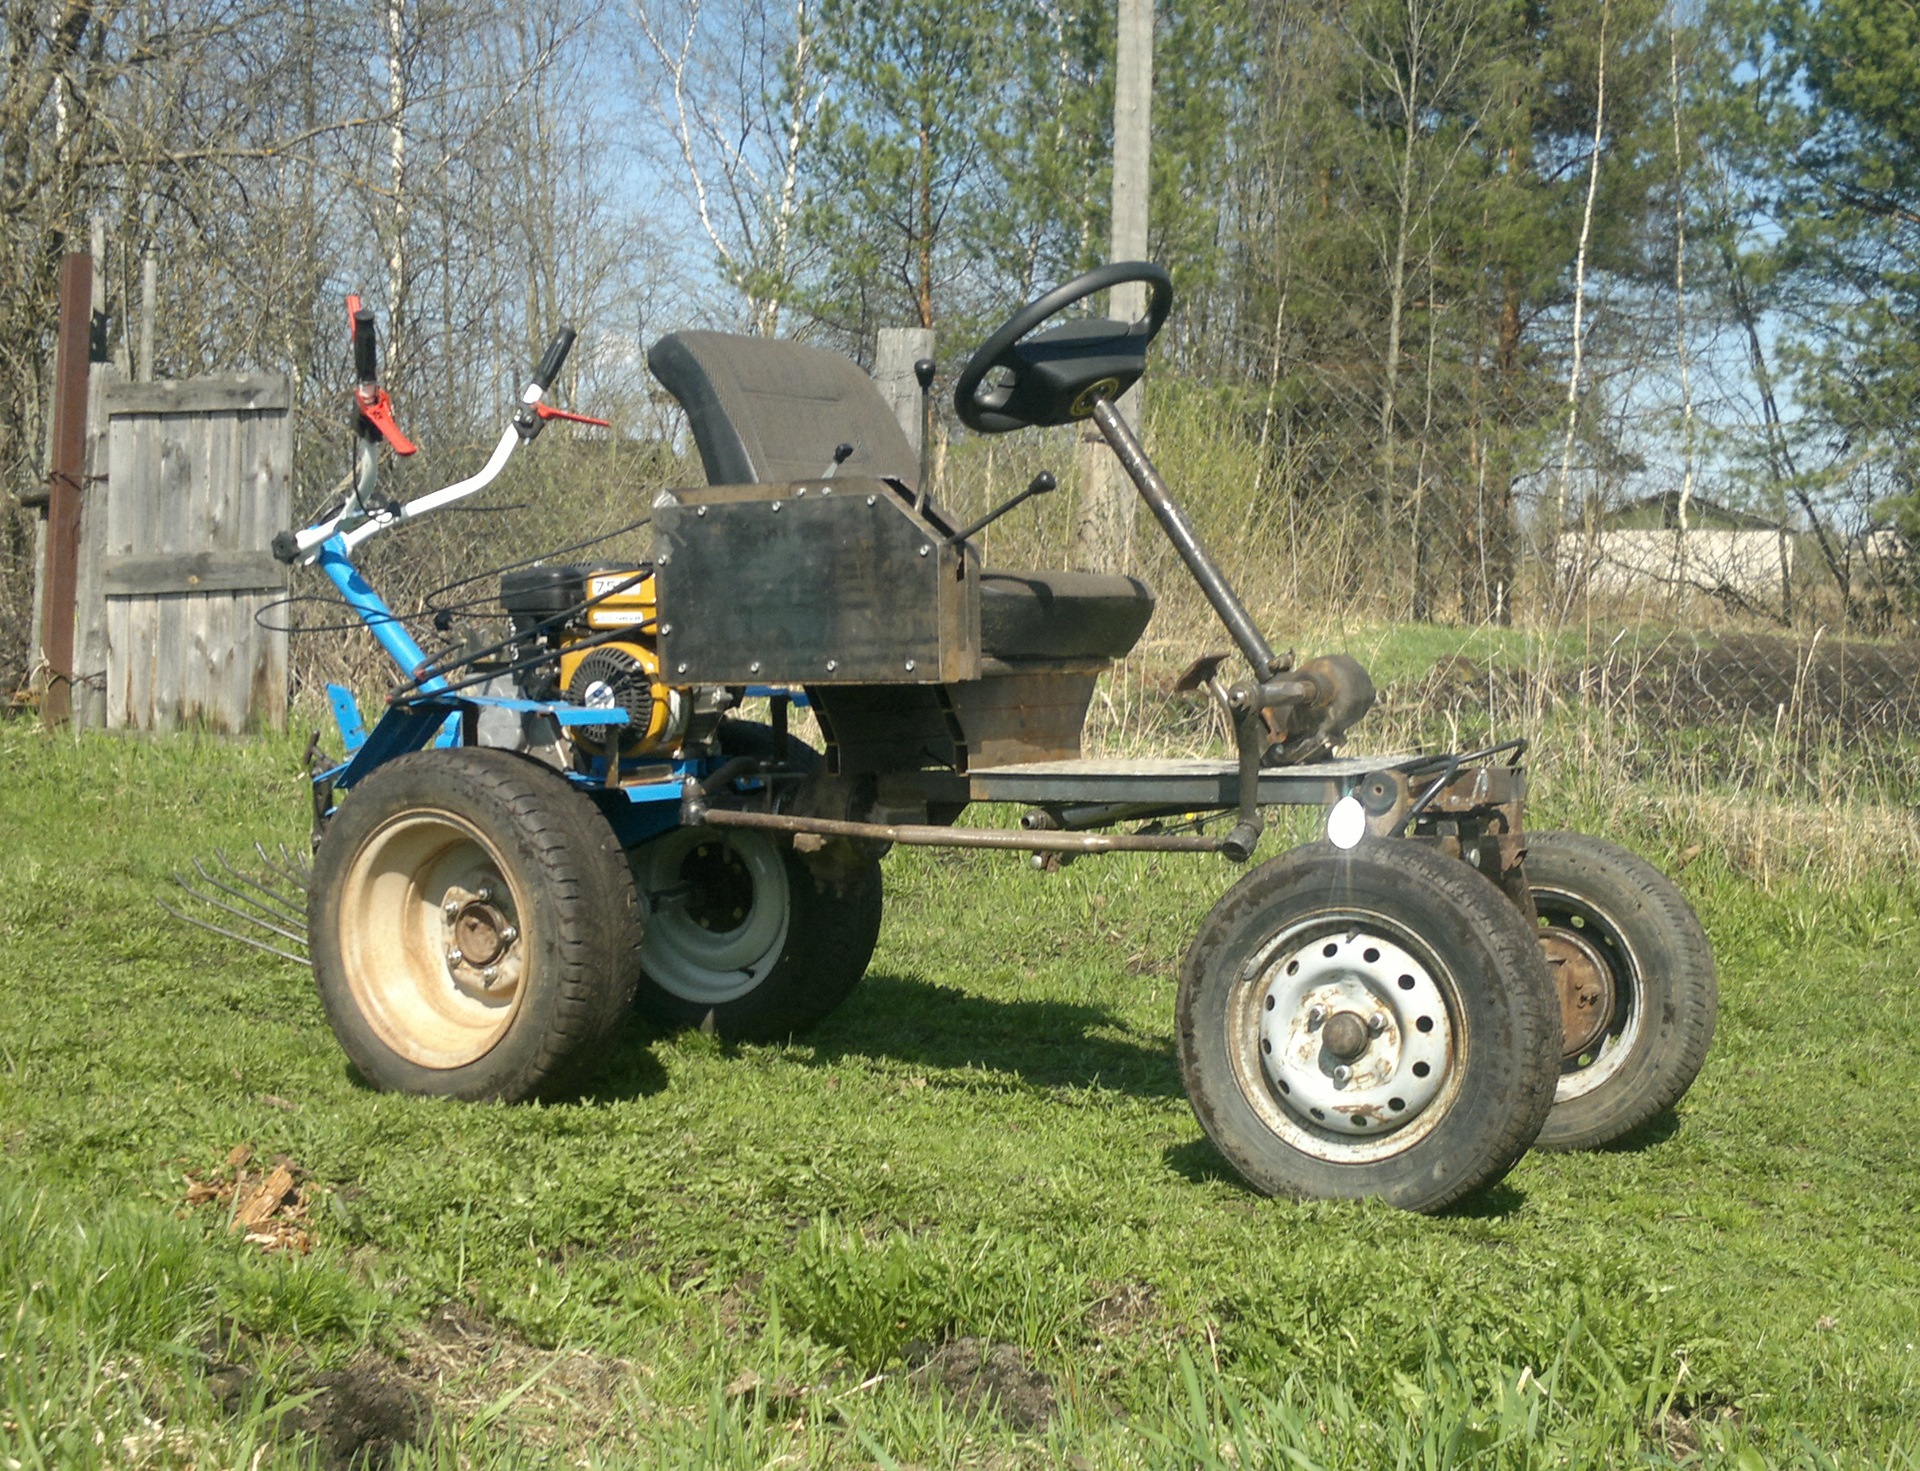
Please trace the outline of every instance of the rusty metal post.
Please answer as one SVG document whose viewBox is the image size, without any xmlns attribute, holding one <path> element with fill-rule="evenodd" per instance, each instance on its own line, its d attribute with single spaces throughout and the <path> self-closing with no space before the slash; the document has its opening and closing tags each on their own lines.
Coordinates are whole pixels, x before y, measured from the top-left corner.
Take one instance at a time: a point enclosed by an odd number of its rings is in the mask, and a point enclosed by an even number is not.
<svg viewBox="0 0 1920 1471">
<path fill-rule="evenodd" d="M 59 314 L 55 382 L 53 445 L 48 490 L 46 555 L 41 645 L 50 673 L 41 706 L 43 722 L 50 726 L 66 722 L 71 712 L 81 502 L 85 473 L 89 366 L 91 341 L 93 264 L 88 252 L 74 252 L 62 257 L 59 275 Z"/>
</svg>

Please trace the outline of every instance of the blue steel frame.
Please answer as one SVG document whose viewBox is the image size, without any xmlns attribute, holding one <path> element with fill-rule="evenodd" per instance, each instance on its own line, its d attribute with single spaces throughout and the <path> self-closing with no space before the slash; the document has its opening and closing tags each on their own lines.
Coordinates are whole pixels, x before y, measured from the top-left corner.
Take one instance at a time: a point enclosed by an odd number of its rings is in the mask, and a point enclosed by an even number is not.
<svg viewBox="0 0 1920 1471">
<path fill-rule="evenodd" d="M 333 789 L 348 789 L 389 760 L 424 748 L 460 745 L 483 707 L 549 715 L 561 726 L 627 724 L 627 712 L 585 708 L 574 704 L 498 697 L 448 689 L 446 680 L 436 675 L 421 681 L 418 694 L 391 704 L 369 731 L 350 690 L 329 685 L 329 698 L 347 755 L 343 763 L 315 775 L 315 784 L 329 783 Z M 659 781 L 608 786 L 605 769 L 560 773 L 569 781 L 589 793 L 605 811 L 623 845 L 631 846 L 679 826 L 679 808 L 686 782 L 703 780 L 717 763 L 711 758 L 671 761 L 669 776 Z M 433 662 L 351 560 L 345 541 L 337 534 L 323 543 L 315 561 L 407 679 L 416 677 Z"/>
</svg>

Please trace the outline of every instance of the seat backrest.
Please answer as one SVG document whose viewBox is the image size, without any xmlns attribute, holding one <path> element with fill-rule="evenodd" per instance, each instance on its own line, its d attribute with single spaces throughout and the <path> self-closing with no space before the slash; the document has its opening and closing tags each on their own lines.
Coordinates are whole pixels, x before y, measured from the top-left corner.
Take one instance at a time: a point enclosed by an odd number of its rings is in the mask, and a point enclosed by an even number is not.
<svg viewBox="0 0 1920 1471">
<path fill-rule="evenodd" d="M 918 458 L 874 381 L 845 355 L 785 340 L 691 330 L 662 336 L 648 352 L 648 367 L 685 410 L 709 484 L 761 484 L 818 478 L 825 473 L 839 444 L 853 444 L 853 452 L 838 473 L 898 479 L 913 487 L 918 480 Z"/>
</svg>

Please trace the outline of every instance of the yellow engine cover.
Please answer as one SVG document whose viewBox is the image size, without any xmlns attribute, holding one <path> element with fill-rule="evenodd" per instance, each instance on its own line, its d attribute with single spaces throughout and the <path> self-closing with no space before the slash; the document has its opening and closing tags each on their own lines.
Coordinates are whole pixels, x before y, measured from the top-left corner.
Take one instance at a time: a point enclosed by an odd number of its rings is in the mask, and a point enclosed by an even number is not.
<svg viewBox="0 0 1920 1471">
<path fill-rule="evenodd" d="M 561 647 L 559 673 L 561 687 L 570 703 L 627 710 L 630 722 L 624 726 L 568 726 L 568 734 L 577 744 L 597 755 L 633 756 L 669 748 L 684 728 L 683 698 L 658 681 L 659 661 L 650 642 L 623 640 L 591 644 L 578 641 Z"/>
</svg>

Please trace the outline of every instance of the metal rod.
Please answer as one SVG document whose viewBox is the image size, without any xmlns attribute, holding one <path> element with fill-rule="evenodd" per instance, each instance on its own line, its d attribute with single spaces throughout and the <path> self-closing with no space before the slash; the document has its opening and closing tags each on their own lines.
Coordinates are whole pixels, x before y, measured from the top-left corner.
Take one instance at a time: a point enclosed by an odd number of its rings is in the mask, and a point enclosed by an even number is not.
<svg viewBox="0 0 1920 1471">
<path fill-rule="evenodd" d="M 1221 840 L 1209 837 L 1156 834 L 1082 834 L 995 829 L 955 828 L 932 825 L 890 825 L 693 806 L 689 813 L 690 824 L 846 837 L 913 846 L 972 848 L 1030 852 L 1052 852 L 1082 855 L 1126 851 L 1221 852 Z"/>
<path fill-rule="evenodd" d="M 1030 831 L 1076 831 L 1102 827 L 1125 821 L 1147 821 L 1173 816 L 1184 817 L 1205 811 L 1210 814 L 1221 810 L 1200 805 L 1135 802 L 1071 803 L 1056 808 L 1042 807 L 1021 817 L 1022 826 Z"/>
<path fill-rule="evenodd" d="M 1102 433 L 1231 636 L 1252 667 L 1256 681 L 1264 682 L 1280 670 L 1280 663 L 1246 607 L 1202 543 L 1194 525 L 1172 495 L 1132 431 L 1110 400 L 1101 395 L 1094 400 L 1093 417 Z"/>
<path fill-rule="evenodd" d="M 232 939 L 249 946 L 303 965 L 311 965 L 310 958 L 298 955 L 187 914 L 175 909 L 163 900 L 156 900 L 157 904 L 167 913 L 177 919 L 202 929 Z"/>
<path fill-rule="evenodd" d="M 215 849 L 215 857 L 229 875 L 262 895 L 276 908 L 283 911 L 290 922 L 304 924 L 306 919 L 304 888 L 297 896 L 274 888 L 236 869 L 227 858 L 223 850 Z"/>
<path fill-rule="evenodd" d="M 258 915 L 242 910 L 195 889 L 176 874 L 172 876 L 177 885 L 190 897 L 199 902 L 221 910 L 249 924 L 302 944 L 307 942 L 305 935 L 281 927 Z M 164 901 L 157 901 L 165 907 Z"/>
</svg>

